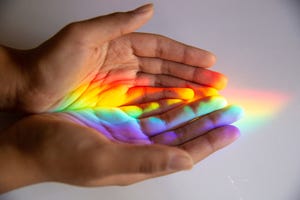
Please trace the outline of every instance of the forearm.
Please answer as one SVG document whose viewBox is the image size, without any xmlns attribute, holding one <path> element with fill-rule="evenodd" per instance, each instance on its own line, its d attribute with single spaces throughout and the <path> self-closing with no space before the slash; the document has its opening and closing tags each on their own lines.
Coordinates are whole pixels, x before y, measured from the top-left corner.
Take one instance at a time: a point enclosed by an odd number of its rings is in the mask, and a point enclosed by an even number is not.
<svg viewBox="0 0 300 200">
<path fill-rule="evenodd" d="M 20 60 L 19 59 L 19 55 L 17 55 L 18 50 L 14 50 L 0 45 L 0 111 L 11 110 L 16 108 L 18 103 L 18 94 L 20 90 L 24 87 L 24 79 L 22 74 L 21 67 L 19 64 Z"/>
</svg>

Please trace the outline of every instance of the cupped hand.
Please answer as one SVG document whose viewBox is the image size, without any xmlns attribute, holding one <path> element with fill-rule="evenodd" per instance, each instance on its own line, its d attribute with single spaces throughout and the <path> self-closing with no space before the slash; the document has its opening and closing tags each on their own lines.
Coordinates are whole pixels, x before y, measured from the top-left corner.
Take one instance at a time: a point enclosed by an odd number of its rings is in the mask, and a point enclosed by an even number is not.
<svg viewBox="0 0 300 200">
<path fill-rule="evenodd" d="M 1 135 L 1 147 L 2 151 L 7 146 L 14 149 L 17 155 L 13 157 L 15 164 L 18 168 L 15 173 L 7 173 L 8 177 L 2 177 L 6 184 L 15 184 L 6 187 L 19 187 L 29 180 L 26 184 L 47 181 L 55 181 L 84 186 L 117 185 L 126 185 L 150 178 L 164 175 L 181 170 L 190 169 L 193 165 L 219 149 L 233 142 L 239 135 L 238 129 L 228 125 L 238 119 L 241 113 L 237 107 L 226 107 L 222 109 L 217 109 L 225 106 L 223 97 L 209 97 L 204 100 L 192 102 L 184 106 L 181 102 L 172 100 L 171 105 L 165 99 L 158 103 L 170 105 L 148 110 L 149 103 L 135 106 L 140 107 L 140 112 L 135 112 L 135 108 L 126 106 L 118 109 L 103 108 L 92 112 L 98 120 L 95 127 L 94 116 L 86 118 L 90 113 L 51 113 L 30 116 L 18 122 Z M 152 127 L 154 121 L 156 126 Z"/>
<path fill-rule="evenodd" d="M 47 41 L 36 48 L 24 51 L 16 50 L 11 50 L 16 64 L 21 66 L 21 71 L 25 77 L 23 86 L 19 88 L 17 94 L 18 98 L 17 107 L 22 110 L 29 112 L 42 112 L 59 109 L 61 105 L 68 106 L 64 100 L 76 91 L 79 97 L 94 80 L 106 90 L 117 87 L 121 84 L 128 87 L 123 90 L 127 91 L 132 87 L 189 87 L 193 89 L 199 97 L 217 94 L 217 90 L 222 89 L 226 84 L 226 79 L 222 74 L 205 69 L 215 63 L 214 55 L 204 50 L 189 46 L 159 35 L 144 33 L 131 33 L 150 19 L 153 13 L 153 5 L 147 5 L 136 10 L 124 13 L 116 13 L 70 24 L 65 27 L 59 32 Z"/>
<path fill-rule="evenodd" d="M 79 110 L 68 110 L 63 112 L 65 116 L 69 116 L 78 123 L 95 129 L 102 134 L 111 140 L 116 141 L 135 144 L 152 144 L 153 140 L 159 143 L 170 145 L 177 144 L 178 140 L 181 141 L 177 134 L 172 133 L 176 130 L 185 127 L 184 132 L 190 136 L 186 140 L 192 139 L 192 136 L 196 137 L 197 133 L 193 134 L 192 131 L 196 132 L 201 129 L 205 129 L 204 133 L 219 126 L 230 124 L 237 120 L 242 111 L 236 107 L 229 107 L 229 111 L 221 110 L 222 118 L 218 116 L 217 122 L 201 124 L 195 123 L 188 124 L 189 122 L 194 120 L 198 122 L 211 116 L 206 114 L 222 109 L 228 104 L 222 96 L 212 96 L 192 101 L 188 103 L 178 99 L 163 99 L 158 101 L 134 105 L 117 107 L 98 107 Z M 194 130 L 185 128 L 191 127 L 191 124 L 193 124 Z M 201 120 L 197 120 L 197 118 L 201 118 Z M 188 130 L 191 132 L 188 134 Z M 158 140 L 155 138 L 161 138 Z"/>
<path fill-rule="evenodd" d="M 235 140 L 239 134 L 238 129 L 228 125 L 239 119 L 240 111 L 235 107 L 225 107 L 224 98 L 213 96 L 218 94 L 217 90 L 222 89 L 226 84 L 226 79 L 222 74 L 205 69 L 213 65 L 216 58 L 209 52 L 183 44 L 159 35 L 133 32 L 151 18 L 153 10 L 150 4 L 134 11 L 123 13 L 117 13 L 71 24 L 67 26 L 50 39 L 35 49 L 25 51 L 11 50 L 17 60 L 15 64 L 20 65 L 25 84 L 18 91 L 18 108 L 27 112 L 36 112 L 55 111 L 57 112 L 30 116 L 18 122 L 1 135 L 1 149 L 13 149 L 16 165 L 19 170 L 4 177 L 5 183 L 14 182 L 19 187 L 27 180 L 32 182 L 55 181 L 85 186 L 102 185 L 124 185 L 190 168 L 205 157 Z"/>
</svg>

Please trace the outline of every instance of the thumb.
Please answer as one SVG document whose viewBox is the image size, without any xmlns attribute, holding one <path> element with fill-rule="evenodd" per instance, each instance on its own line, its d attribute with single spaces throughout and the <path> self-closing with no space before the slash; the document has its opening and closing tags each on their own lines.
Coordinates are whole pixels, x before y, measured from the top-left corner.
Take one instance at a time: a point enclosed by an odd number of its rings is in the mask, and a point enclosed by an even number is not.
<svg viewBox="0 0 300 200">
<path fill-rule="evenodd" d="M 107 15 L 94 18 L 83 21 L 73 23 L 71 26 L 78 26 L 74 29 L 76 30 L 80 29 L 79 32 L 84 34 L 88 40 L 92 40 L 89 42 L 95 42 L 100 44 L 107 41 L 111 40 L 123 35 L 134 31 L 140 27 L 148 21 L 152 17 L 153 13 L 153 4 L 147 4 L 134 10 L 126 12 L 118 12 Z"/>
<path fill-rule="evenodd" d="M 115 145 L 109 145 L 105 151 L 102 151 L 102 156 L 101 163 L 98 163 L 101 167 L 103 171 L 106 175 L 111 174 L 152 174 L 162 172 L 171 172 L 189 169 L 193 167 L 193 161 L 189 154 L 184 151 L 174 147 L 170 147 L 159 145 L 143 145 L 121 144 Z"/>
</svg>

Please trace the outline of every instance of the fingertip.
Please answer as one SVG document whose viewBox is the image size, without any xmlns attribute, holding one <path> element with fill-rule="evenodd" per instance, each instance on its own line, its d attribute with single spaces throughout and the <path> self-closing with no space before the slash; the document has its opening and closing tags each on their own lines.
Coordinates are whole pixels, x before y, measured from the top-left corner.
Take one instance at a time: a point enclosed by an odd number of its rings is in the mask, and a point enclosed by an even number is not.
<svg viewBox="0 0 300 200">
<path fill-rule="evenodd" d="M 210 60 L 209 64 L 210 63 L 209 67 L 210 67 L 216 64 L 217 60 L 217 57 L 214 53 L 210 52 L 209 53 L 210 57 L 209 55 L 209 62 Z"/>
<path fill-rule="evenodd" d="M 218 82 L 216 86 L 216 89 L 221 90 L 222 90 L 227 86 L 228 82 L 228 78 L 224 75 L 222 75 L 224 74 L 220 75 Z"/>
<path fill-rule="evenodd" d="M 154 7 L 153 3 L 150 3 L 143 5 L 131 11 L 128 12 L 133 12 L 131 13 L 139 15 L 143 14 L 142 15 L 147 13 L 151 13 L 149 12 L 153 13 L 154 9 Z"/>
<path fill-rule="evenodd" d="M 179 94 L 180 98 L 181 98 L 185 100 L 189 100 L 194 98 L 194 93 L 193 89 L 187 88 L 178 88 L 177 91 Z"/>
<path fill-rule="evenodd" d="M 200 98 L 212 96 L 218 96 L 219 94 L 218 90 L 212 87 L 206 87 L 202 88 L 196 88 L 194 89 L 195 95 L 194 97 L 196 98 Z"/>
<path fill-rule="evenodd" d="M 200 67 L 209 68 L 216 64 L 217 60 L 217 58 L 215 54 L 211 52 L 204 50 L 205 54 L 205 56 L 204 56 L 202 65 L 198 67 Z"/>
<path fill-rule="evenodd" d="M 209 88 L 207 89 L 206 89 L 204 93 L 206 97 L 207 96 L 214 96 L 219 95 L 218 89 L 217 91 L 215 88 Z"/>
<path fill-rule="evenodd" d="M 217 149 L 220 149 L 232 143 L 237 140 L 240 136 L 240 130 L 236 127 L 232 125 L 228 125 L 215 129 L 210 133 L 214 135 L 215 136 L 211 136 L 216 138 L 216 145 Z"/>
<path fill-rule="evenodd" d="M 194 163 L 192 158 L 189 156 L 182 153 L 173 153 L 175 154 L 171 155 L 168 164 L 168 169 L 174 171 L 188 170 L 192 168 Z"/>
<path fill-rule="evenodd" d="M 218 95 L 214 96 L 209 97 L 209 100 L 215 105 L 220 108 L 223 108 L 227 106 L 228 104 L 228 103 L 225 97 Z"/>
<path fill-rule="evenodd" d="M 193 159 L 195 164 L 196 163 L 197 163 L 213 153 L 227 146 L 235 141 L 239 138 L 240 134 L 240 132 L 238 128 L 230 125 L 226 125 L 212 130 L 203 135 L 200 136 L 190 141 L 181 145 L 181 148 L 187 151 Z"/>
<path fill-rule="evenodd" d="M 220 90 L 224 89 L 227 85 L 228 81 L 228 78 L 223 74 L 218 72 L 207 70 L 206 72 L 207 74 L 206 79 L 207 79 L 206 81 L 210 84 L 207 84 L 211 87 L 215 88 L 216 90 Z M 206 73 L 201 72 L 204 74 Z"/>
<path fill-rule="evenodd" d="M 228 107 L 228 111 L 230 116 L 234 116 L 235 117 L 235 121 L 237 121 L 243 117 L 244 115 L 244 110 L 241 106 L 237 105 L 232 105 Z"/>
</svg>

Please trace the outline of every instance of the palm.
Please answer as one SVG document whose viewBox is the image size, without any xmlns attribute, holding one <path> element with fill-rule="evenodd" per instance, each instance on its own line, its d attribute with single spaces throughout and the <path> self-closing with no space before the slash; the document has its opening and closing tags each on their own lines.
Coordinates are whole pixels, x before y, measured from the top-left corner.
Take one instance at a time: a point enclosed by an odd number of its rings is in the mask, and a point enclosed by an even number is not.
<svg viewBox="0 0 300 200">
<path fill-rule="evenodd" d="M 145 150 L 148 157 L 151 157 L 150 150 L 159 153 L 158 149 L 165 150 L 166 146 L 159 146 L 155 144 L 165 144 L 179 147 L 190 153 L 196 163 L 214 151 L 232 142 L 236 137 L 236 131 L 228 127 L 221 127 L 237 120 L 239 113 L 235 112 L 235 108 L 226 108 L 215 112 L 211 112 L 224 106 L 224 99 L 217 97 L 212 97 L 205 100 L 193 102 L 187 105 L 178 105 L 178 102 L 167 107 L 150 110 L 138 115 L 127 106 L 119 108 L 101 108 L 76 112 L 57 113 L 36 115 L 31 116 L 20 121 L 12 128 L 12 133 L 7 134 L 8 140 L 18 147 L 24 156 L 37 162 L 42 171 L 47 173 L 47 180 L 63 182 L 81 185 L 95 185 L 128 184 L 162 174 L 150 174 L 152 169 L 146 168 L 138 174 L 126 172 L 128 160 L 138 161 L 141 160 L 133 155 L 142 152 L 138 145 L 128 145 L 124 143 L 150 144 Z M 202 117 L 188 124 L 186 122 L 202 115 Z M 132 153 L 121 155 L 125 149 Z M 148 105 L 139 105 L 143 110 Z M 157 114 L 164 110 L 169 110 L 163 114 Z M 143 157 L 146 164 L 147 157 Z M 114 170 L 120 171 L 116 175 Z M 164 174 L 172 172 L 167 170 Z M 168 149 L 172 152 L 176 149 Z M 152 127 L 154 122 L 156 126 Z"/>
<path fill-rule="evenodd" d="M 161 143 L 171 145 L 176 143 L 178 139 L 173 132 L 176 128 L 184 126 L 189 121 L 207 114 L 222 108 L 226 105 L 226 101 L 221 97 L 215 96 L 217 97 L 210 97 L 198 100 L 188 103 L 176 100 L 161 100 L 157 102 L 147 103 L 135 105 L 116 107 L 100 107 L 78 110 L 67 110 L 63 112 L 75 120 L 86 126 L 96 129 L 100 133 L 104 135 L 111 140 L 128 143 L 141 144 L 151 144 L 152 140 Z M 165 134 L 166 135 L 174 134 L 174 137 L 167 140 L 161 136 Z M 206 132 L 215 127 L 214 125 L 210 127 L 206 127 Z M 159 140 L 156 139 L 158 136 Z"/>
<path fill-rule="evenodd" d="M 199 97 L 218 94 L 214 88 L 219 89 L 223 87 L 225 79 L 224 76 L 218 73 L 192 66 L 193 65 L 205 66 L 208 62 L 204 55 L 209 53 L 192 47 L 189 47 L 164 37 L 150 34 L 134 33 L 123 36 L 107 42 L 99 43 L 95 43 L 76 38 L 76 31 L 64 29 L 51 39 L 36 49 L 30 51 L 34 60 L 30 62 L 30 73 L 32 77 L 30 87 L 24 95 L 23 102 L 25 108 L 30 111 L 37 112 L 52 110 L 62 106 L 72 103 L 87 90 L 91 88 L 91 83 L 96 83 L 102 87 L 97 95 L 111 100 L 114 96 L 109 92 L 103 95 L 103 91 L 119 90 L 119 85 L 125 98 L 127 93 L 130 88 L 143 86 L 152 87 L 189 87 L 194 89 Z M 129 102 L 128 101 L 113 103 L 112 106 L 119 106 Z M 173 96 L 168 98 L 184 98 L 183 96 Z M 70 94 L 75 98 L 70 100 Z M 68 98 L 68 102 L 64 101 Z"/>
<path fill-rule="evenodd" d="M 87 64 L 83 65 L 81 63 L 92 63 L 91 66 L 92 71 L 86 70 L 90 75 L 85 74 L 80 77 L 75 78 L 71 76 L 66 77 L 76 83 L 76 86 L 72 86 L 73 84 L 69 83 L 67 89 L 61 92 L 62 97 L 59 97 L 59 105 L 58 103 L 54 111 L 74 110 L 105 106 L 116 107 L 129 104 L 143 103 L 147 101 L 153 101 L 164 98 L 177 98 L 187 100 L 193 98 L 193 92 L 191 89 L 169 88 L 153 88 L 158 85 L 154 83 L 158 78 L 153 75 L 147 75 L 148 79 L 146 79 L 146 76 L 140 64 L 142 58 L 136 55 L 135 55 L 132 42 L 129 37 L 132 37 L 136 39 L 145 36 L 142 34 L 132 34 L 128 36 L 121 37 L 108 43 L 103 44 L 97 51 L 92 51 L 88 54 L 77 52 L 78 55 L 84 55 L 73 62 L 65 66 L 71 65 L 78 69 L 85 68 Z M 197 90 L 201 97 L 214 94 L 215 90 L 211 88 L 203 86 L 199 86 Z M 184 87 L 183 83 L 182 85 L 174 85 L 174 87 L 179 86 Z M 65 65 L 59 68 L 63 69 Z M 80 61 L 82 60 L 87 60 L 84 62 Z M 76 75 L 79 73 L 73 73 Z M 85 52 L 87 51 L 83 48 Z"/>
<path fill-rule="evenodd" d="M 50 181 L 62 182 L 71 184 L 88 186 L 113 185 L 120 185 L 132 183 L 158 175 L 156 174 L 151 174 L 151 171 L 132 172 L 128 171 L 128 160 L 132 158 L 132 162 L 140 159 L 133 155 L 141 152 L 141 149 L 137 149 L 132 145 L 129 146 L 112 142 L 102 135 L 92 129 L 80 125 L 75 123 L 63 114 L 44 114 L 29 117 L 17 123 L 14 127 L 16 131 L 7 136 L 14 138 L 8 140 L 15 143 L 15 145 L 22 141 L 18 147 L 24 158 L 32 160 L 38 164 L 38 168 L 45 174 L 45 180 Z M 165 147 L 148 147 L 146 152 L 148 157 L 151 157 L 151 148 L 164 150 Z M 122 155 L 127 147 L 132 152 L 129 156 Z M 147 157 L 142 159 L 146 161 Z M 114 162 L 120 162 L 119 164 Z"/>
<path fill-rule="evenodd" d="M 71 121 L 61 114 L 44 114 L 42 115 L 34 115 L 20 121 L 13 127 L 14 133 L 6 135 L 14 139 L 8 139 L 15 145 L 22 141 L 18 147 L 23 156 L 38 163 L 42 171 L 46 173 L 47 180 L 73 183 L 74 184 L 79 183 L 84 184 L 94 176 L 95 176 L 96 170 L 93 164 L 97 159 L 97 155 L 93 152 L 110 143 L 106 138 L 89 128 L 81 126 Z M 45 127 L 49 127 L 46 130 Z"/>
</svg>

